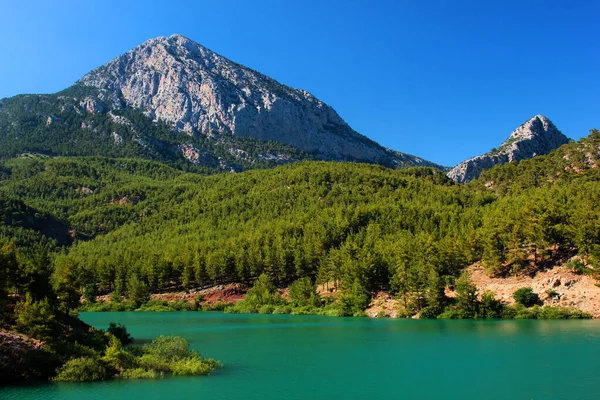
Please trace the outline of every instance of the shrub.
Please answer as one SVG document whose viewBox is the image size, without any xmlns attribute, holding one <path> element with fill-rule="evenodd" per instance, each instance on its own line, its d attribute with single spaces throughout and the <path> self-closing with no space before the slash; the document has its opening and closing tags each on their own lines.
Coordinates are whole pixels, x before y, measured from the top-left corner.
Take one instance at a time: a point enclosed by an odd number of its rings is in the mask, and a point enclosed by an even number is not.
<svg viewBox="0 0 600 400">
<path fill-rule="evenodd" d="M 171 366 L 171 370 L 174 375 L 208 375 L 221 364 L 213 360 L 205 360 L 197 356 L 191 356 L 175 361 Z"/>
<path fill-rule="evenodd" d="M 211 372 L 220 365 L 217 361 L 210 359 L 204 359 L 197 351 L 189 349 L 189 345 L 187 341 L 181 337 L 169 336 L 160 336 L 149 344 L 142 347 L 140 351 L 144 354 L 139 358 L 139 366 L 147 370 L 151 370 L 168 372 L 172 372 L 176 375 L 204 375 Z"/>
<path fill-rule="evenodd" d="M 84 290 L 83 295 L 87 303 L 96 303 L 97 289 L 96 285 L 94 284 L 89 284 L 85 286 Z"/>
<path fill-rule="evenodd" d="M 111 336 L 109 344 L 105 350 L 105 356 L 101 359 L 113 368 L 113 369 L 122 371 L 126 369 L 137 367 L 138 361 L 135 355 L 123 348 L 121 341 L 115 336 Z"/>
<path fill-rule="evenodd" d="M 537 305 L 535 305 L 529 308 L 525 308 L 522 304 L 521 307 L 517 308 L 517 312 L 515 316 L 513 317 L 516 319 L 538 319 L 540 311 L 540 307 Z"/>
<path fill-rule="evenodd" d="M 520 310 L 524 308 L 523 306 L 519 304 L 514 304 L 516 305 L 505 305 L 502 311 L 502 318 L 507 319 L 514 319 L 519 312 Z"/>
<path fill-rule="evenodd" d="M 110 322 L 107 332 L 111 334 L 117 338 L 123 345 L 131 343 L 133 339 L 127 330 L 125 326 L 121 324 L 117 324 L 113 322 Z"/>
<path fill-rule="evenodd" d="M 166 336 L 162 335 L 155 339 L 148 345 L 144 345 L 142 348 L 146 354 L 155 355 L 163 359 L 169 360 L 188 357 L 187 356 L 195 352 L 189 349 L 189 344 L 184 338 L 175 336 Z"/>
<path fill-rule="evenodd" d="M 201 308 L 202 311 L 224 311 L 227 307 L 231 307 L 235 304 L 234 303 L 228 302 L 220 302 L 220 301 L 211 305 L 209 304 L 203 304 Z"/>
<path fill-rule="evenodd" d="M 575 259 L 571 261 L 566 265 L 571 269 L 572 273 L 573 272 L 580 275 L 583 274 L 588 273 L 592 270 L 590 268 L 586 267 L 584 263 L 581 260 Z"/>
<path fill-rule="evenodd" d="M 171 367 L 171 361 L 154 354 L 143 354 L 138 360 L 139 366 L 147 370 L 152 370 L 164 372 L 169 372 Z"/>
<path fill-rule="evenodd" d="M 275 307 L 272 313 L 273 314 L 290 314 L 292 311 L 292 307 L 289 305 L 280 305 Z"/>
<path fill-rule="evenodd" d="M 444 311 L 444 312 L 437 316 L 438 319 L 462 319 L 469 318 L 473 317 L 471 315 L 466 313 L 463 309 L 454 307 L 446 307 Z"/>
<path fill-rule="evenodd" d="M 158 372 L 154 370 L 148 370 L 141 368 L 135 368 L 133 369 L 124 370 L 120 373 L 119 377 L 125 379 L 155 379 L 163 375 Z"/>
<path fill-rule="evenodd" d="M 90 312 L 101 312 L 124 311 L 133 311 L 137 309 L 138 305 L 130 301 L 119 302 L 110 301 L 112 302 L 83 303 L 78 309 L 79 311 Z"/>
<path fill-rule="evenodd" d="M 291 314 L 294 315 L 313 315 L 318 314 L 319 310 L 319 309 L 312 306 L 305 306 L 301 307 L 296 307 L 291 309 Z"/>
<path fill-rule="evenodd" d="M 148 287 L 144 281 L 139 278 L 137 274 L 132 274 L 129 278 L 127 282 L 127 294 L 128 300 L 132 301 L 138 305 L 138 306 L 148 301 L 149 299 L 149 292 Z"/>
<path fill-rule="evenodd" d="M 75 382 L 81 382 L 105 380 L 111 378 L 114 372 L 101 360 L 97 358 L 82 357 L 67 361 L 58 371 L 54 381 Z"/>
<path fill-rule="evenodd" d="M 530 307 L 540 303 L 539 296 L 535 293 L 531 287 L 524 287 L 526 288 L 521 288 L 517 290 L 513 293 L 513 297 L 516 302 L 526 307 Z"/>
<path fill-rule="evenodd" d="M 422 319 L 434 319 L 438 317 L 441 313 L 438 307 L 426 307 L 421 310 L 419 317 Z"/>
<path fill-rule="evenodd" d="M 140 305 L 135 311 L 142 311 L 163 312 L 169 312 L 174 310 L 167 301 L 156 300 L 152 300 Z"/>
<path fill-rule="evenodd" d="M 30 336 L 37 339 L 49 341 L 59 336 L 60 331 L 60 327 L 56 319 L 54 311 L 46 298 L 38 302 L 32 302 L 28 295 L 27 301 L 17 303 L 14 308 L 15 324 L 17 330 Z"/>
<path fill-rule="evenodd" d="M 267 304 L 262 306 L 258 309 L 258 313 L 263 314 L 272 314 L 275 308 L 275 306 L 270 304 Z"/>
<path fill-rule="evenodd" d="M 490 290 L 486 290 L 483 294 L 479 307 L 478 318 L 501 318 L 503 310 L 503 305 L 500 301 L 496 299 L 494 292 Z"/>
<path fill-rule="evenodd" d="M 326 307 L 322 309 L 321 309 L 319 313 L 321 315 L 326 316 L 337 317 L 341 317 L 346 316 L 343 311 L 339 308 L 331 307 Z"/>
<path fill-rule="evenodd" d="M 196 309 L 200 309 L 201 308 L 201 304 L 205 301 L 204 295 L 202 294 L 198 294 L 194 299 L 194 303 L 196 307 Z"/>
<path fill-rule="evenodd" d="M 304 277 L 293 282 L 289 287 L 289 294 L 291 302 L 295 306 L 306 306 L 310 305 L 314 306 L 318 306 L 319 301 L 318 296 L 316 289 L 310 278 Z"/>
<path fill-rule="evenodd" d="M 545 306 L 541 309 L 538 317 L 541 319 L 584 319 L 591 318 L 591 315 L 582 311 L 582 310 L 575 308 L 568 307 L 550 306 Z"/>
</svg>

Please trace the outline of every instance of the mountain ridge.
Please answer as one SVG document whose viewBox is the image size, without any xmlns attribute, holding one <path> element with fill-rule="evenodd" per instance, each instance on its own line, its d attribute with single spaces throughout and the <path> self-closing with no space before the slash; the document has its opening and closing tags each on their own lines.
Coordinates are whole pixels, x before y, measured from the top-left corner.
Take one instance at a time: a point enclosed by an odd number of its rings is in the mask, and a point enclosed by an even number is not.
<svg viewBox="0 0 600 400">
<path fill-rule="evenodd" d="M 183 36 L 176 34 L 170 36 L 151 39 L 85 75 L 75 85 L 90 86 L 99 89 L 112 108 L 119 108 L 121 100 L 128 106 L 138 109 L 154 120 L 160 119 L 171 123 L 176 130 L 184 132 L 191 136 L 199 134 L 210 137 L 224 134 L 251 137 L 261 140 L 275 140 L 315 155 L 317 159 L 366 161 L 392 166 L 400 164 L 438 166 L 420 158 L 387 149 L 355 131 L 330 107 L 305 90 L 292 88 L 282 84 L 270 77 L 234 62 Z"/>
<path fill-rule="evenodd" d="M 127 157 L 140 157 L 165 162 L 180 169 L 199 168 L 203 171 L 233 171 L 269 167 L 302 160 L 353 161 L 375 163 L 394 168 L 416 165 L 443 169 L 444 167 L 421 158 L 386 148 L 353 130 L 332 108 L 304 90 L 288 87 L 267 76 L 232 61 L 180 35 L 151 39 L 86 74 L 72 86 L 56 94 L 42 95 L 18 95 L 0 101 L 0 157 L 13 157 L 22 153 L 39 153 L 49 155 Z"/>
</svg>

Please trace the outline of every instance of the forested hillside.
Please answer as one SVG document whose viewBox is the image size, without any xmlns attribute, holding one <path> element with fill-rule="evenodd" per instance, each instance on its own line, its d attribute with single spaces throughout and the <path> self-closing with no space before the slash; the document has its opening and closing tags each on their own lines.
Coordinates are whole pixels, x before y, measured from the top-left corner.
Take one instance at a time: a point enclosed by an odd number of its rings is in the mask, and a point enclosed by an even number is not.
<svg viewBox="0 0 600 400">
<path fill-rule="evenodd" d="M 169 124 L 162 121 L 154 122 L 141 112 L 132 108 L 109 110 L 105 104 L 95 98 L 98 90 L 88 87 L 74 86 L 59 93 L 47 95 L 22 95 L 0 100 L 0 157 L 5 158 L 27 153 L 36 153 L 53 156 L 86 156 L 129 157 L 159 161 L 183 170 L 204 173 L 272 167 L 296 160 L 313 159 L 312 155 L 275 141 L 264 141 L 248 137 L 235 136 L 223 134 L 218 137 L 191 135 L 177 131 Z"/>
<path fill-rule="evenodd" d="M 31 246 L 19 238 L 24 234 L 39 238 L 63 285 L 56 288 L 75 299 L 86 289 L 127 294 L 127 287 L 139 283 L 151 291 L 171 287 L 188 288 L 216 282 L 251 282 L 263 273 L 283 287 L 304 276 L 318 282 L 332 282 L 344 292 L 364 296 L 382 288 L 393 291 L 416 313 L 440 300 L 445 285 L 452 285 L 467 265 L 481 260 L 490 275 L 532 273 L 548 262 L 580 255 L 573 267 L 581 272 L 595 273 L 600 252 L 600 194 L 598 161 L 600 134 L 595 129 L 587 139 L 564 146 L 549 155 L 493 168 L 468 185 L 457 185 L 437 170 L 425 168 L 394 170 L 367 164 L 315 162 L 292 164 L 273 169 L 209 176 L 186 173 L 153 161 L 103 158 L 20 158 L 2 163 L 2 194 L 5 219 L 4 242 L 15 242 L 20 260 L 33 258 Z M 14 217 L 25 207 L 41 221 L 52 220 L 71 228 L 72 246 L 56 240 L 39 226 Z M 28 289 L 16 279 L 7 283 L 8 287 L 23 293 Z"/>
</svg>

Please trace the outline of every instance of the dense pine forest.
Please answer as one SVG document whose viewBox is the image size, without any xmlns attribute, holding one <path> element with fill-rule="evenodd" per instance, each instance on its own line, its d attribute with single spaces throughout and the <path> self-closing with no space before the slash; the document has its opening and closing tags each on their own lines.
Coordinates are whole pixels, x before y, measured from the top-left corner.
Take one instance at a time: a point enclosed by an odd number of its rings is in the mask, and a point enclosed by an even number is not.
<svg viewBox="0 0 600 400">
<path fill-rule="evenodd" d="M 193 304 L 168 305 L 148 303 L 149 295 L 160 291 L 183 291 L 223 283 L 240 283 L 252 287 L 242 302 L 219 306 L 227 312 L 297 313 L 336 315 L 361 315 L 377 291 L 391 292 L 399 301 L 400 315 L 427 318 L 576 318 L 588 316 L 578 310 L 538 305 L 539 296 L 526 287 L 513 294 L 518 306 L 503 305 L 492 292 L 479 293 L 465 270 L 472 263 L 481 263 L 489 276 L 531 275 L 555 263 L 566 263 L 576 273 L 597 276 L 600 257 L 600 168 L 600 132 L 594 129 L 587 138 L 563 146 L 551 154 L 491 169 L 470 184 L 457 185 L 438 170 L 424 167 L 395 170 L 370 164 L 305 161 L 271 169 L 210 175 L 180 170 L 160 162 L 136 158 L 56 157 L 29 153 L 0 162 L 0 302 L 1 326 L 27 335 L 19 340 L 37 350 L 8 369 L 7 379 L 55 376 L 63 380 L 92 380 L 119 377 L 155 377 L 164 372 L 205 374 L 219 365 L 183 348 L 178 356 L 187 367 L 179 370 L 166 369 L 151 354 L 181 348 L 177 338 L 160 339 L 156 344 L 128 351 L 115 338 L 124 335 L 120 326 L 106 333 L 93 330 L 72 317 L 74 310 L 173 309 L 209 309 L 199 296 Z M 334 295 L 323 297 L 314 290 L 317 284 L 327 285 Z M 110 303 L 95 303 L 100 294 L 112 294 Z M 452 299 L 445 295 L 448 287 L 456 293 Z M 50 345 L 40 349 L 35 339 Z M 285 299 L 280 289 L 288 287 Z"/>
<path fill-rule="evenodd" d="M 291 164 L 272 169 L 209 176 L 182 171 L 158 162 L 128 158 L 22 156 L 2 162 L 0 196 L 2 222 L 2 253 L 4 258 L 3 291 L 38 300 L 57 294 L 65 311 L 78 307 L 82 294 L 113 293 L 127 297 L 133 286 L 152 292 L 169 288 L 187 289 L 210 284 L 232 282 L 250 283 L 264 273 L 275 286 L 284 287 L 306 276 L 314 283 L 329 283 L 344 293 L 360 299 L 356 308 L 367 307 L 364 299 L 377 290 L 389 290 L 404 300 L 407 316 L 434 306 L 433 315 L 443 312 L 443 287 L 454 284 L 466 266 L 481 261 L 490 275 L 531 274 L 553 261 L 579 255 L 572 263 L 577 271 L 595 274 L 600 250 L 600 188 L 597 183 L 600 132 L 593 130 L 588 138 L 564 146 L 549 155 L 493 168 L 468 185 L 456 185 L 436 169 L 416 168 L 393 170 L 374 165 L 353 163 L 307 162 Z"/>
</svg>

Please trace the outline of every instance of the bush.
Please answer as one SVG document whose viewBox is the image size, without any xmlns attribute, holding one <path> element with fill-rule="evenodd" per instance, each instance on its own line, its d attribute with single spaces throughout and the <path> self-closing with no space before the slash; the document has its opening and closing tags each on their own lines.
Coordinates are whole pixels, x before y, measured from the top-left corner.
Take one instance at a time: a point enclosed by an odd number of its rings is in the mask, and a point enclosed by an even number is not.
<svg viewBox="0 0 600 400">
<path fill-rule="evenodd" d="M 421 310 L 421 311 L 419 315 L 419 318 L 424 319 L 434 319 L 438 317 L 441 313 L 439 309 L 436 307 L 426 307 Z"/>
<path fill-rule="evenodd" d="M 188 357 L 175 361 L 171 366 L 171 370 L 174 375 L 206 375 L 210 374 L 213 370 L 220 366 L 220 364 L 213 360 L 206 360 L 196 355 Z"/>
<path fill-rule="evenodd" d="M 102 360 L 112 367 L 114 370 L 118 370 L 122 371 L 130 368 L 134 368 L 138 366 L 138 361 L 135 355 L 123 348 L 123 346 L 120 340 L 114 336 L 111 336 L 109 344 L 106 348 L 104 357 L 102 357 Z"/>
<path fill-rule="evenodd" d="M 132 311 L 137 310 L 138 306 L 135 302 L 127 301 L 122 302 L 120 301 L 111 301 L 109 302 L 85 303 L 81 305 L 78 309 L 78 311 L 85 312 L 103 312 L 126 311 Z"/>
<path fill-rule="evenodd" d="M 148 301 L 149 299 L 149 292 L 148 287 L 144 281 L 139 278 L 137 274 L 132 274 L 129 278 L 127 282 L 127 295 L 128 299 L 138 305 L 138 306 Z"/>
<path fill-rule="evenodd" d="M 245 301 L 241 301 L 233 305 L 229 306 L 222 310 L 226 313 L 239 314 L 253 314 L 258 313 L 258 310 L 257 305 L 250 304 L 243 302 Z"/>
<path fill-rule="evenodd" d="M 189 349 L 189 345 L 187 341 L 181 337 L 169 336 L 161 336 L 148 345 L 144 345 L 141 349 L 142 355 L 139 359 L 139 366 L 147 370 L 170 372 L 176 375 L 203 375 L 208 374 L 221 365 L 217 361 L 210 359 L 204 359 L 197 351 Z"/>
<path fill-rule="evenodd" d="M 81 382 L 105 380 L 111 378 L 114 373 L 101 359 L 95 358 L 82 357 L 67 361 L 58 371 L 54 381 L 73 382 Z"/>
<path fill-rule="evenodd" d="M 258 309 L 258 313 L 263 314 L 272 314 L 276 306 L 268 304 L 262 306 Z"/>
<path fill-rule="evenodd" d="M 17 303 L 14 308 L 15 322 L 15 326 L 18 331 L 34 338 L 47 341 L 50 341 L 58 337 L 60 333 L 60 327 L 56 319 L 54 310 L 50 305 L 46 298 L 38 302 L 34 302 L 28 297 L 26 301 Z"/>
<path fill-rule="evenodd" d="M 550 306 L 544 306 L 541 310 L 539 314 L 538 318 L 543 319 L 585 319 L 592 318 L 591 314 L 586 313 L 579 309 L 575 308 L 568 307 Z"/>
<path fill-rule="evenodd" d="M 289 294 L 291 302 L 294 306 L 318 306 L 319 304 L 318 294 L 316 293 L 316 289 L 310 278 L 304 277 L 293 282 L 289 287 Z"/>
<path fill-rule="evenodd" d="M 110 322 L 107 332 L 115 336 L 123 345 L 131 343 L 133 339 L 127 330 L 125 326 L 121 324 L 117 324 L 113 322 Z"/>
<path fill-rule="evenodd" d="M 272 313 L 273 314 L 290 314 L 292 311 L 292 307 L 289 305 L 280 305 L 275 307 Z"/>
<path fill-rule="evenodd" d="M 295 307 L 291 309 L 291 314 L 294 315 L 316 315 L 319 313 L 319 309 L 315 307 L 311 306 L 305 306 L 301 307 Z"/>
<path fill-rule="evenodd" d="M 454 307 L 446 307 L 444 311 L 444 312 L 437 316 L 438 319 L 468 319 L 473 317 L 470 313 L 464 311 L 463 309 Z"/>
<path fill-rule="evenodd" d="M 500 301 L 496 299 L 494 291 L 486 290 L 483 294 L 479 307 L 478 318 L 501 318 L 503 310 L 503 305 Z"/>
<path fill-rule="evenodd" d="M 539 296 L 535 293 L 531 287 L 524 287 L 526 288 L 521 288 L 517 290 L 513 293 L 513 297 L 516 302 L 526 307 L 531 307 L 535 305 L 540 303 Z"/>
<path fill-rule="evenodd" d="M 94 284 L 89 284 L 85 286 L 84 290 L 83 295 L 87 303 L 96 303 L 97 289 L 96 285 Z"/>
<path fill-rule="evenodd" d="M 201 306 L 201 310 L 204 311 L 223 311 L 228 307 L 233 307 L 235 303 L 227 302 L 220 302 L 220 301 L 211 305 L 209 304 L 204 304 Z"/>
<path fill-rule="evenodd" d="M 135 368 L 133 369 L 124 370 L 120 373 L 119 377 L 123 379 L 155 379 L 163 375 L 158 372 L 154 370 L 148 370 L 141 368 Z"/>
</svg>

